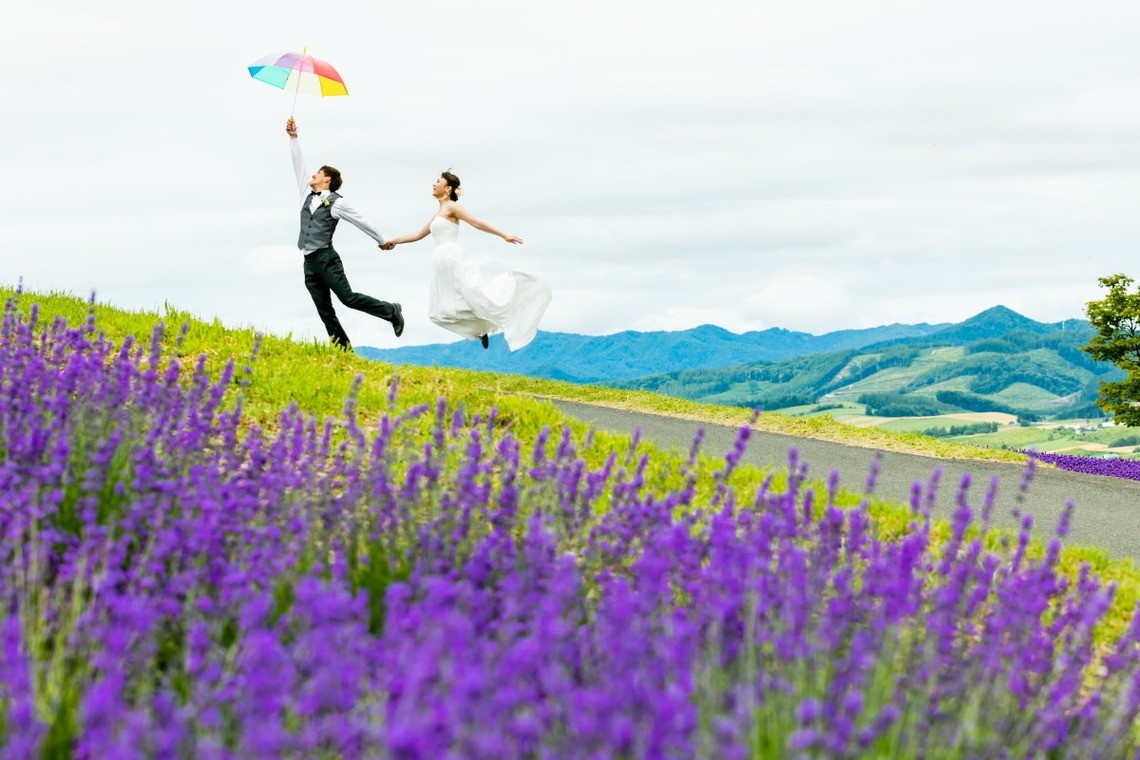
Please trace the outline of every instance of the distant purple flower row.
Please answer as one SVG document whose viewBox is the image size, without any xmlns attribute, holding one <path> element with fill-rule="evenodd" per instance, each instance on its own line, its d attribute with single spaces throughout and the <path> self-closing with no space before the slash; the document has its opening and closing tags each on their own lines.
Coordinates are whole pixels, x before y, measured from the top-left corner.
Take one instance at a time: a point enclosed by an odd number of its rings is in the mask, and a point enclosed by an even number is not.
<svg viewBox="0 0 1140 760">
<path fill-rule="evenodd" d="M 527 447 L 500 429 L 493 415 L 468 417 L 446 405 L 387 414 L 372 430 L 359 427 L 351 398 L 342 421 L 321 424 L 290 408 L 271 432 L 247 424 L 225 402 L 233 370 L 212 383 L 200 362 L 189 380 L 175 361 L 162 364 L 157 334 L 149 347 L 113 346 L 94 329 L 25 320 L 9 305 L 0 334 L 0 741 L 4 756 L 275 758 L 913 757 L 1126 757 L 1140 704 L 1140 619 L 1107 650 L 1097 650 L 1092 635 L 1113 593 L 1087 573 L 1072 585 L 1057 573 L 1058 538 L 1040 561 L 1027 557 L 1029 522 L 1009 557 L 993 554 L 966 533 L 993 505 L 968 505 L 962 484 L 949 541 L 935 546 L 922 489 L 915 489 L 913 530 L 896 543 L 877 540 L 866 509 L 838 510 L 834 476 L 823 504 L 804 486 L 805 466 L 792 457 L 785 491 L 766 486 L 743 503 L 728 483 L 749 436 L 746 427 L 709 490 L 694 452 L 673 489 L 651 482 L 649 461 L 634 450 L 591 467 L 568 430 Z"/>
<path fill-rule="evenodd" d="M 1056 453 L 1046 453 L 1026 450 L 1022 452 L 1033 458 L 1054 465 L 1061 469 L 1090 474 L 1140 480 L 1140 460 L 1120 458 L 1108 458 Z"/>
</svg>

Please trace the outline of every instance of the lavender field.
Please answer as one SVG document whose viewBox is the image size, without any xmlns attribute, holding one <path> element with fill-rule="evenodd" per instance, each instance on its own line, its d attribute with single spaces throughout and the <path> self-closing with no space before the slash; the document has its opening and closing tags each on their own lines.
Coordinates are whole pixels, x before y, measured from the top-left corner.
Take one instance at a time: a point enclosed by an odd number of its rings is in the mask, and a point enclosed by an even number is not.
<svg viewBox="0 0 1140 760">
<path fill-rule="evenodd" d="M 1028 527 L 1009 548 L 993 548 L 980 537 L 993 503 L 968 504 L 963 486 L 950 527 L 929 520 L 930 493 L 916 487 L 909 527 L 888 539 L 877 532 L 867 504 L 841 509 L 835 477 L 821 489 L 807 487 L 804 464 L 791 457 L 786 478 L 740 490 L 734 472 L 749 435 L 746 427 L 712 474 L 699 467 L 697 450 L 666 479 L 635 445 L 598 465 L 583 455 L 593 442 L 556 429 L 523 443 L 492 409 L 465 409 L 448 401 L 406 408 L 392 383 L 389 413 L 365 425 L 350 394 L 340 419 L 322 421 L 297 408 L 285 408 L 271 425 L 255 424 L 232 399 L 246 374 L 232 366 L 212 377 L 203 358 L 187 364 L 163 353 L 160 337 L 116 344 L 87 324 L 45 323 L 8 305 L 0 332 L 0 638 L 0 751 L 4 757 L 367 758 L 556 758 L 1133 757 L 1140 695 L 1140 617 L 1106 640 L 1102 629 L 1115 589 L 1086 570 L 1073 581 L 1058 565 L 1065 526 L 1043 552 L 1030 551 Z"/>
<path fill-rule="evenodd" d="M 1124 478 L 1134 480 L 1140 480 L 1140 460 L 1116 458 L 1097 457 L 1047 452 L 1025 451 L 1027 455 L 1035 459 L 1055 466 L 1061 469 L 1088 474 Z"/>
</svg>

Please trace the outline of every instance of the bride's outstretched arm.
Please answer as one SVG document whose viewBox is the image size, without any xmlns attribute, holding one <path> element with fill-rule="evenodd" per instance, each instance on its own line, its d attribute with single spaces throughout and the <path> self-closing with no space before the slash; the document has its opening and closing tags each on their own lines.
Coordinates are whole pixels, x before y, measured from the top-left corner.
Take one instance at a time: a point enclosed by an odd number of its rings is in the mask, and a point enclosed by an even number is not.
<svg viewBox="0 0 1140 760">
<path fill-rule="evenodd" d="M 522 239 L 515 236 L 504 234 L 488 224 L 474 217 L 464 207 L 452 202 L 450 211 L 453 215 L 469 224 L 479 230 L 501 237 L 507 242 L 514 244 L 519 244 L 524 243 Z"/>
<path fill-rule="evenodd" d="M 390 239 L 387 243 L 393 247 L 398 244 L 418 241 L 426 237 L 430 232 L 430 220 L 418 232 Z"/>
</svg>

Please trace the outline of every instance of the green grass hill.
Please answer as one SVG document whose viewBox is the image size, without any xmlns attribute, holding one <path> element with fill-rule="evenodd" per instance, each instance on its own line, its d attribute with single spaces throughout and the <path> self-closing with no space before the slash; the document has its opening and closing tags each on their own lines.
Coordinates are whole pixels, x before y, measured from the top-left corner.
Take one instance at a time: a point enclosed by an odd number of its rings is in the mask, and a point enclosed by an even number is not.
<svg viewBox="0 0 1140 760">
<path fill-rule="evenodd" d="M 155 334 L 164 345 L 163 356 L 180 358 L 188 375 L 200 359 L 204 370 L 217 378 L 227 362 L 236 364 L 231 402 L 241 401 L 245 420 L 272 428 L 283 409 L 292 404 L 317 419 L 343 419 L 348 398 L 358 424 L 368 427 L 392 409 L 392 384 L 397 384 L 396 410 L 446 399 L 450 408 L 483 416 L 495 409 L 496 424 L 507 428 L 527 446 L 551 430 L 568 430 L 587 460 L 600 464 L 615 453 L 628 459 L 632 438 L 588 430 L 587 426 L 562 414 L 545 399 L 555 398 L 675 416 L 711 424 L 748 424 L 750 410 L 695 402 L 643 391 L 581 385 L 514 375 L 382 363 L 316 343 L 256 335 L 253 330 L 229 328 L 218 320 L 202 321 L 170 307 L 163 313 L 129 311 L 62 293 L 22 293 L 0 286 L 0 298 L 44 324 L 60 318 L 75 326 L 92 319 L 96 329 L 118 344 L 133 336 L 144 347 Z M 943 441 L 918 434 L 854 428 L 826 418 L 796 418 L 766 412 L 752 422 L 754 428 L 842 442 L 852 445 L 946 457 L 1025 461 L 1022 455 Z M 1102 549 L 1066 546 L 1061 565 L 1075 577 L 1084 562 L 1101 576 L 1117 580 L 1120 587 L 1109 633 L 1121 631 L 1135 603 L 1140 576 L 1132 562 L 1110 559 Z M 683 476 L 687 452 L 666 452 L 642 442 L 636 451 L 649 457 L 648 479 L 664 484 Z M 870 505 L 875 530 L 885 538 L 905 531 L 913 517 L 906 506 L 875 501 Z M 772 488 L 783 488 L 783 471 L 743 466 L 734 470 L 732 484 L 744 500 L 771 477 Z M 698 488 L 709 497 L 717 486 L 715 472 L 723 463 L 723 452 L 707 452 L 698 459 Z M 855 492 L 842 492 L 839 504 L 851 505 L 863 498 Z"/>
</svg>

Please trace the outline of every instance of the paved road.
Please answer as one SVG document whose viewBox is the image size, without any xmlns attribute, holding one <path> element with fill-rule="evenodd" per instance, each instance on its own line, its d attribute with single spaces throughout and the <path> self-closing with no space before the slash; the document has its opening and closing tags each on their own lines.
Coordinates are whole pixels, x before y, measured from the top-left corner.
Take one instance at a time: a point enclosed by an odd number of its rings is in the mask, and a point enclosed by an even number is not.
<svg viewBox="0 0 1140 760">
<path fill-rule="evenodd" d="M 1037 538 L 1050 537 L 1067 500 L 1074 499 L 1076 507 L 1068 543 L 1102 547 L 1117 557 L 1128 557 L 1140 563 L 1140 482 L 1043 468 L 1038 468 L 1023 507 L 1035 517 Z M 1024 473 L 1022 465 L 982 461 L 938 459 L 885 451 L 875 493 L 881 497 L 907 503 L 913 481 L 928 481 L 934 469 L 941 466 L 943 473 L 934 514 L 948 516 L 963 473 L 971 473 L 971 503 L 980 505 L 992 477 L 999 477 L 998 499 L 993 522 L 1006 527 L 1017 527 L 1008 515 Z M 795 447 L 809 466 L 809 477 L 823 479 L 834 469 L 840 471 L 840 484 L 854 491 L 861 491 L 875 452 L 871 449 L 759 431 L 752 436 L 743 461 L 758 466 L 780 466 L 786 464 L 788 447 Z M 640 426 L 643 438 L 661 447 L 687 452 L 699 425 L 688 420 L 570 402 L 553 401 L 564 413 L 604 431 L 628 434 Z M 706 424 L 702 451 L 712 456 L 729 450 L 736 438 L 736 428 Z"/>
</svg>

